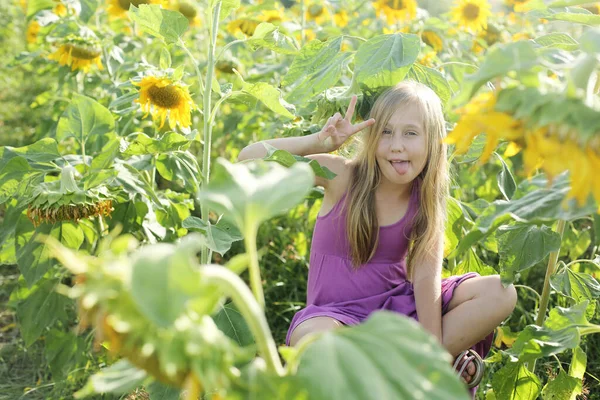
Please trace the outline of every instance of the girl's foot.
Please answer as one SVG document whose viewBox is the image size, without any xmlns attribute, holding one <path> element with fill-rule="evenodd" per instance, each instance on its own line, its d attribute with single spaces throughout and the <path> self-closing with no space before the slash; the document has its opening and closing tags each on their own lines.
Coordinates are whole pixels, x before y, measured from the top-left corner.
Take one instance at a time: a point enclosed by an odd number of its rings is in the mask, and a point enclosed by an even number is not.
<svg viewBox="0 0 600 400">
<path fill-rule="evenodd" d="M 459 354 L 455 360 L 453 367 L 455 368 L 469 389 L 470 389 L 476 386 L 480 383 L 483 376 L 484 364 L 480 356 L 476 352 L 470 349 Z"/>
</svg>

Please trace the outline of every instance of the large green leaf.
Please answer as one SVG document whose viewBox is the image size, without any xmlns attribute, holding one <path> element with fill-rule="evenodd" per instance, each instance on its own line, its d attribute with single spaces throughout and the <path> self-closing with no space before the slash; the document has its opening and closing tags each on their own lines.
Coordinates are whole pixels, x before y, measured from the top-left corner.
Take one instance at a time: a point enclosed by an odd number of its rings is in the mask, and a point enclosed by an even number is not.
<svg viewBox="0 0 600 400">
<path fill-rule="evenodd" d="M 28 187 L 31 187 L 28 184 L 31 179 L 39 175 L 39 173 L 32 169 L 25 158 L 18 156 L 10 159 L 0 171 L 0 205 L 14 197 L 22 197 L 26 192 Z"/>
<path fill-rule="evenodd" d="M 242 164 L 232 164 L 224 159 L 218 159 L 214 172 L 214 176 L 207 188 L 199 193 L 198 198 L 219 212 L 224 214 L 225 218 L 234 221 L 243 233 L 247 229 L 257 230 L 261 222 L 281 213 L 292 207 L 302 200 L 312 187 L 314 182 L 314 175 L 311 168 L 303 163 L 297 163 L 288 168 L 283 167 L 278 164 L 260 161 L 254 161 Z"/>
<path fill-rule="evenodd" d="M 463 257 L 459 264 L 452 270 L 452 275 L 460 275 L 465 274 L 471 272 L 476 272 L 482 276 L 495 275 L 497 274 L 497 271 L 492 267 L 483 263 L 483 262 L 474 250 L 475 249 L 469 249 Z"/>
<path fill-rule="evenodd" d="M 122 359 L 108 367 L 101 370 L 89 378 L 85 386 L 75 394 L 77 399 L 101 393 L 126 394 L 132 391 L 143 383 L 148 377 L 147 373 L 131 364 L 126 360 Z"/>
<path fill-rule="evenodd" d="M 505 198 L 505 200 L 510 200 L 514 196 L 516 189 L 516 183 L 514 178 L 508 166 L 502 157 L 498 154 L 494 153 L 498 158 L 501 162 L 502 166 L 502 170 L 498 173 L 497 178 L 498 187 Z"/>
<path fill-rule="evenodd" d="M 56 282 L 49 280 L 45 280 L 31 289 L 26 298 L 18 303 L 17 308 L 17 314 L 21 328 L 21 334 L 24 340 L 26 346 L 30 346 L 41 335 L 44 330 L 52 325 L 55 321 L 60 320 L 65 321 L 67 318 L 66 309 L 72 301 L 66 297 L 55 292 L 55 288 Z"/>
<path fill-rule="evenodd" d="M 45 346 L 44 353 L 46 361 L 49 365 L 54 379 L 63 379 L 67 377 L 69 373 L 79 367 L 83 367 L 88 361 L 85 355 L 90 349 L 83 336 L 78 336 L 70 332 L 64 332 L 57 329 L 52 329 L 45 336 Z"/>
<path fill-rule="evenodd" d="M 561 240 L 561 236 L 546 226 L 538 227 L 534 225 L 517 224 L 509 226 L 508 225 L 502 226 L 496 231 L 496 236 L 498 240 L 502 281 L 506 283 L 513 282 L 517 273 L 533 266 L 545 259 L 548 254 L 552 251 L 556 251 L 560 248 Z"/>
<path fill-rule="evenodd" d="M 237 74 L 242 83 L 242 92 L 250 95 L 261 101 L 266 106 L 271 110 L 287 118 L 291 119 L 295 117 L 291 111 L 295 111 L 295 107 L 291 104 L 287 103 L 281 96 L 281 92 L 276 88 L 264 82 L 252 83 L 245 82 L 240 74 Z"/>
<path fill-rule="evenodd" d="M 235 10 L 240 7 L 240 0 L 210 0 L 209 4 L 211 9 L 215 7 L 217 3 L 220 3 L 220 15 L 219 13 L 220 20 L 223 20 L 231 14 Z"/>
<path fill-rule="evenodd" d="M 313 96 L 335 85 L 340 78 L 342 70 L 349 60 L 351 53 L 344 52 L 340 52 L 342 41 L 342 37 L 337 37 L 324 42 L 318 40 L 314 40 L 305 45 L 296 56 L 283 80 L 282 85 L 292 87 L 291 92 L 286 96 L 286 100 L 295 104 L 300 104 L 306 102 Z"/>
<path fill-rule="evenodd" d="M 446 218 L 445 225 L 444 256 L 447 256 L 455 249 L 459 242 L 459 238 L 462 237 L 462 223 L 464 220 L 462 209 L 457 200 L 450 196 L 447 200 Z"/>
<path fill-rule="evenodd" d="M 285 150 L 278 149 L 267 143 L 263 143 L 267 150 L 267 154 L 263 159 L 267 161 L 275 161 L 288 168 L 297 162 L 306 162 L 312 169 L 315 175 L 324 178 L 332 180 L 337 175 L 327 168 L 320 165 L 316 160 L 292 154 Z"/>
<path fill-rule="evenodd" d="M 81 145 L 85 145 L 88 140 L 92 140 L 97 143 L 99 138 L 108 134 L 114 131 L 114 119 L 111 112 L 102 105 L 93 99 L 79 94 L 73 94 L 73 98 L 59 120 L 56 133 L 56 138 L 59 142 L 71 137 L 75 137 Z"/>
<path fill-rule="evenodd" d="M 590 274 L 576 272 L 567 267 L 560 272 L 551 276 L 550 284 L 554 290 L 556 290 L 564 295 L 574 299 L 578 303 L 585 300 L 592 300 L 600 298 L 600 284 Z"/>
<path fill-rule="evenodd" d="M 256 27 L 252 37 L 248 39 L 247 43 L 254 49 L 261 47 L 265 47 L 281 54 L 296 54 L 298 50 L 294 42 L 291 38 L 280 32 L 278 27 L 268 22 L 263 22 Z"/>
<path fill-rule="evenodd" d="M 245 320 L 233 303 L 227 303 L 220 308 L 216 315 L 213 316 L 213 319 L 218 328 L 229 337 L 235 341 L 241 346 L 246 346 L 254 343 L 254 338 Z"/>
<path fill-rule="evenodd" d="M 126 149 L 122 150 L 122 154 L 128 157 L 134 155 L 144 155 L 146 154 L 157 155 L 161 153 L 180 150 L 186 150 L 192 142 L 182 135 L 174 132 L 169 132 L 157 139 L 152 138 L 140 131 L 133 140 L 128 143 Z"/>
<path fill-rule="evenodd" d="M 424 84 L 432 89 L 440 98 L 443 105 L 446 105 L 450 99 L 452 94 L 452 90 L 449 83 L 439 71 L 422 65 L 417 63 L 413 63 L 408 73 L 408 78 L 415 80 Z"/>
<path fill-rule="evenodd" d="M 4 167 L 7 162 L 13 158 L 20 156 L 26 159 L 30 164 L 45 163 L 61 157 L 56 140 L 52 138 L 43 138 L 29 145 L 16 148 L 8 146 L 4 147 L 0 147 L 0 168 Z"/>
<path fill-rule="evenodd" d="M 582 391 L 582 379 L 572 377 L 566 374 L 564 370 L 560 369 L 558 375 L 549 381 L 544 387 L 542 391 L 542 396 L 544 400 L 569 400 Z"/>
<path fill-rule="evenodd" d="M 418 36 L 413 34 L 407 34 L 397 33 L 393 34 L 380 35 L 370 39 L 361 45 L 357 51 L 355 58 L 355 78 L 357 82 L 365 85 L 370 88 L 375 88 L 395 85 L 405 78 L 418 56 L 420 47 L 420 40 Z M 424 72 L 422 72 L 416 76 L 423 76 Z"/>
<path fill-rule="evenodd" d="M 566 33 L 553 32 L 536 38 L 535 42 L 544 47 L 551 47 L 569 51 L 573 51 L 579 49 L 579 43 Z"/>
<path fill-rule="evenodd" d="M 156 160 L 156 168 L 159 174 L 166 180 L 171 181 L 180 182 L 185 188 L 188 193 L 194 193 L 198 190 L 199 186 L 198 178 L 201 177 L 200 168 L 196 159 L 189 151 L 172 151 L 174 152 L 164 153 L 159 155 Z"/>
<path fill-rule="evenodd" d="M 351 328 L 344 327 L 323 333 L 301 353 L 297 376 L 308 392 L 310 400 L 352 400 L 377 399 L 414 400 L 415 398 L 448 400 L 468 398 L 464 384 L 460 382 L 450 364 L 451 358 L 434 337 L 426 332 L 417 322 L 399 314 L 387 311 L 377 311 L 369 317 L 365 323 Z"/>
<path fill-rule="evenodd" d="M 231 248 L 232 243 L 243 239 L 243 237 L 236 227 L 222 219 L 215 225 L 208 223 L 197 217 L 192 216 L 184 219 L 182 226 L 188 230 L 202 233 L 206 238 L 206 246 L 211 250 L 218 253 L 222 256 Z"/>
<path fill-rule="evenodd" d="M 600 15 L 589 14 L 579 13 L 559 12 L 543 17 L 549 20 L 555 20 L 571 22 L 578 23 L 586 25 L 595 26 L 600 26 Z"/>
<path fill-rule="evenodd" d="M 509 362 L 495 373 L 492 379 L 492 385 L 494 392 L 495 398 L 499 400 L 503 399 L 535 400 L 541 391 L 541 384 L 537 376 L 528 370 L 522 362 Z"/>
<path fill-rule="evenodd" d="M 31 286 L 37 282 L 56 262 L 51 256 L 50 249 L 43 240 L 41 236 L 50 236 L 62 243 L 66 247 L 76 250 L 80 247 L 84 240 L 83 232 L 78 225 L 70 221 L 66 221 L 53 224 L 43 223 L 34 230 L 32 225 L 25 215 L 21 215 L 16 228 L 16 253 L 18 266 L 28 285 Z"/>
<path fill-rule="evenodd" d="M 138 24 L 142 30 L 153 36 L 163 39 L 167 43 L 177 43 L 188 28 L 189 22 L 187 18 L 177 11 L 167 10 L 158 5 L 139 4 L 139 9 L 132 5 L 130 7 L 129 14 L 132 20 Z"/>
<path fill-rule="evenodd" d="M 98 6 L 98 0 L 79 0 L 81 5 L 81 11 L 79 15 L 79 17 L 83 22 L 87 23 L 94 14 L 95 13 Z"/>
<path fill-rule="evenodd" d="M 180 400 L 180 396 L 181 390 L 161 383 L 157 381 L 155 381 L 145 387 L 145 389 L 149 396 L 151 400 Z"/>
</svg>

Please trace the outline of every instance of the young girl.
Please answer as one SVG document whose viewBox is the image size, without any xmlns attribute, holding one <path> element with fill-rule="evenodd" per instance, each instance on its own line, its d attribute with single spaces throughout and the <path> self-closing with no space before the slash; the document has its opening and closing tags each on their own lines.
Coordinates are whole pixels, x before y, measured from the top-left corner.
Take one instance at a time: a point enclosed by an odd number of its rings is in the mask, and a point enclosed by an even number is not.
<svg viewBox="0 0 600 400">
<path fill-rule="evenodd" d="M 316 177 L 315 184 L 324 187 L 325 193 L 313 233 L 308 276 L 307 306 L 294 315 L 285 343 L 293 346 L 308 333 L 362 323 L 373 311 L 384 309 L 398 312 L 418 320 L 456 358 L 454 366 L 474 393 L 483 373 L 484 364 L 481 360 L 490 350 L 494 330 L 514 309 L 517 298 L 515 287 L 502 287 L 499 275 L 482 277 L 474 272 L 441 280 L 444 226 L 448 193 L 447 148 L 442 141 L 445 135 L 445 124 L 440 100 L 432 90 L 418 82 L 404 81 L 380 95 L 370 111 L 370 119 L 355 125 L 351 123 L 357 96 L 352 97 L 345 116 L 336 113 L 318 133 L 307 136 L 266 140 L 274 147 L 316 160 L 338 175 L 331 180 Z M 351 160 L 330 153 L 339 148 L 349 137 L 366 128 L 364 144 L 357 156 Z M 239 160 L 264 157 L 267 153 L 260 141 L 241 150 Z"/>
</svg>

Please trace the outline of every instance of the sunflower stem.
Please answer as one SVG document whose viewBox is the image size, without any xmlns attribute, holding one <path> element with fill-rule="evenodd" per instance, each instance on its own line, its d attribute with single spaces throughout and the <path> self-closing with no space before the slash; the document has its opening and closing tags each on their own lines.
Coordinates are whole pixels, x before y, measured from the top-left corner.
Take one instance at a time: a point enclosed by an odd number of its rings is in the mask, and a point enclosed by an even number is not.
<svg viewBox="0 0 600 400">
<path fill-rule="evenodd" d="M 209 184 L 210 170 L 210 153 L 211 147 L 212 125 L 210 121 L 212 83 L 215 63 L 214 59 L 216 42 L 221 6 L 221 1 L 218 1 L 213 9 L 209 9 L 209 21 L 212 13 L 212 22 L 209 27 L 210 29 L 210 40 L 208 48 L 208 53 L 206 83 L 204 93 L 204 116 L 203 120 L 204 124 L 203 129 L 204 135 L 203 152 L 202 173 L 204 177 L 202 185 L 204 187 Z M 211 257 L 211 253 L 209 249 L 205 247 L 201 253 L 201 260 L 202 264 L 208 264 Z M 201 215 L 204 222 L 209 224 L 209 211 L 207 205 L 202 204 L 201 209 Z"/>
<path fill-rule="evenodd" d="M 258 255 L 256 243 L 257 227 L 253 225 L 247 227 L 244 233 L 244 241 L 246 253 L 249 257 L 249 269 L 250 285 L 255 298 L 262 310 L 264 310 L 265 306 L 265 302 L 262 284 L 262 280 L 260 274 L 260 269 L 258 261 Z"/>
<path fill-rule="evenodd" d="M 538 313 L 536 320 L 536 325 L 542 326 L 546 316 L 546 311 L 549 303 L 550 287 L 550 278 L 554 273 L 560 252 L 560 244 L 559 247 L 556 251 L 551 252 L 549 256 L 548 264 L 542 293 Z M 562 238 L 566 222 L 565 220 L 559 220 L 556 230 L 562 241 Z M 534 372 L 536 363 L 535 360 L 529 364 L 527 369 L 531 372 Z"/>
</svg>

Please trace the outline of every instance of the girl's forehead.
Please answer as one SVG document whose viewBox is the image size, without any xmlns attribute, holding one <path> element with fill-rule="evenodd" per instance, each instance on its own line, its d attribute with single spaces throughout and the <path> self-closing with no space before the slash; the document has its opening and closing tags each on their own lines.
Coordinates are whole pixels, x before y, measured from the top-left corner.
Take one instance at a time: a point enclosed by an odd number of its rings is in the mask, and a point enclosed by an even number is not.
<svg viewBox="0 0 600 400">
<path fill-rule="evenodd" d="M 424 117 L 424 113 L 422 107 L 414 103 L 410 103 L 396 107 L 392 114 L 391 114 L 387 124 L 390 125 L 394 125 L 398 124 L 405 125 L 413 125 L 419 127 L 423 127 L 425 118 Z"/>
</svg>

